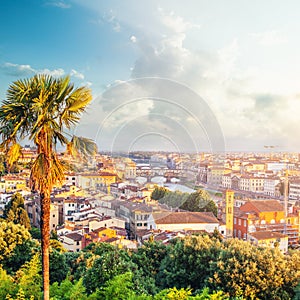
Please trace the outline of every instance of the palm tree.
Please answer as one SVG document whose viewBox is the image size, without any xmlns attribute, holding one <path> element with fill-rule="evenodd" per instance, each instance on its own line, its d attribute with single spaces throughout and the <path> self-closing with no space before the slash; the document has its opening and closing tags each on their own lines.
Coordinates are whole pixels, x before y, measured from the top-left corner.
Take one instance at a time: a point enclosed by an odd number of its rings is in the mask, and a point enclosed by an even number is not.
<svg viewBox="0 0 300 300">
<path fill-rule="evenodd" d="M 24 139 L 29 140 L 35 144 L 37 148 L 37 157 L 31 166 L 30 183 L 31 189 L 38 192 L 40 196 L 41 214 L 41 231 L 42 237 L 41 241 L 42 255 L 43 285 L 43 298 L 49 300 L 49 267 L 50 209 L 50 194 L 54 185 L 63 182 L 64 178 L 65 166 L 58 158 L 55 150 L 57 145 L 65 145 L 71 154 L 81 155 L 85 156 L 93 154 L 97 151 L 95 143 L 91 140 L 86 138 L 73 136 L 68 133 L 80 120 L 80 116 L 85 110 L 92 98 L 90 90 L 85 87 L 76 88 L 71 84 L 68 76 L 61 78 L 56 78 L 46 75 L 36 75 L 29 79 L 19 80 L 11 84 L 7 92 L 7 96 L 0 108 L 0 135 L 2 138 L 2 146 L 7 151 L 8 163 L 11 166 L 18 158 L 21 147 L 19 143 Z"/>
</svg>

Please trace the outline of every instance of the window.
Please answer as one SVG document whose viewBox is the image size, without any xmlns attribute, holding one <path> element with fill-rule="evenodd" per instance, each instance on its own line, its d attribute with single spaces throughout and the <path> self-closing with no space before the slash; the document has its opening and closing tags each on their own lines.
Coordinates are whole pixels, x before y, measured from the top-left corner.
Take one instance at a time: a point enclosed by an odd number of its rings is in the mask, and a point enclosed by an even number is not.
<svg viewBox="0 0 300 300">
<path fill-rule="evenodd" d="M 77 240 L 76 245 L 79 245 L 81 243 L 78 241 Z"/>
<path fill-rule="evenodd" d="M 236 224 L 236 218 L 234 216 L 234 224 Z"/>
<path fill-rule="evenodd" d="M 53 218 L 55 218 L 55 214 L 53 214 Z"/>
<path fill-rule="evenodd" d="M 144 226 L 147 226 L 147 223 L 144 223 Z"/>
<path fill-rule="evenodd" d="M 141 227 L 142 225 L 142 223 L 137 223 L 137 227 Z"/>
<path fill-rule="evenodd" d="M 238 219 L 238 225 L 241 226 L 241 219 Z"/>
<path fill-rule="evenodd" d="M 247 225 L 247 221 L 245 219 L 244 221 L 244 227 L 248 226 Z"/>
</svg>

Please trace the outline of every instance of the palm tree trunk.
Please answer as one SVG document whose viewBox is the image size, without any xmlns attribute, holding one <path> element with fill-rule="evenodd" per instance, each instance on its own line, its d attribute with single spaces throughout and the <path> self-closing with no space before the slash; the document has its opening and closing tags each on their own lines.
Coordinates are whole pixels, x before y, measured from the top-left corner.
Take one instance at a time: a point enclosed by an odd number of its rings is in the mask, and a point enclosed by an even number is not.
<svg viewBox="0 0 300 300">
<path fill-rule="evenodd" d="M 41 233 L 41 237 L 42 259 L 42 265 L 43 285 L 43 299 L 45 300 L 49 300 L 49 252 L 50 230 L 50 196 L 47 192 L 42 192 L 40 196 L 41 206 L 41 221 L 40 225 Z"/>
</svg>

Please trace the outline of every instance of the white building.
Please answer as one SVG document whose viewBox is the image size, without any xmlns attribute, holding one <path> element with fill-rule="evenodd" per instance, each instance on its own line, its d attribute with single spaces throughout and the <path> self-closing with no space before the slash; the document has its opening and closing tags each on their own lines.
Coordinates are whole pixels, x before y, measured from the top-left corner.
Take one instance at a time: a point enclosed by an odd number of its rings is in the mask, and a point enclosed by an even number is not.
<svg viewBox="0 0 300 300">
<path fill-rule="evenodd" d="M 162 213 L 153 213 L 149 216 L 148 223 L 148 229 L 165 230 L 175 231 L 188 230 L 203 230 L 210 233 L 214 232 L 215 229 L 219 229 L 219 222 L 215 216 L 210 212 L 166 212 Z"/>
<path fill-rule="evenodd" d="M 300 179 L 296 179 L 298 180 L 290 180 L 289 185 L 289 198 L 293 200 L 300 200 Z"/>
<path fill-rule="evenodd" d="M 280 181 L 279 177 L 271 177 L 269 178 L 265 178 L 264 183 L 264 194 L 269 195 L 269 196 L 274 197 L 278 196 L 277 193 L 277 187 L 280 182 Z"/>
</svg>

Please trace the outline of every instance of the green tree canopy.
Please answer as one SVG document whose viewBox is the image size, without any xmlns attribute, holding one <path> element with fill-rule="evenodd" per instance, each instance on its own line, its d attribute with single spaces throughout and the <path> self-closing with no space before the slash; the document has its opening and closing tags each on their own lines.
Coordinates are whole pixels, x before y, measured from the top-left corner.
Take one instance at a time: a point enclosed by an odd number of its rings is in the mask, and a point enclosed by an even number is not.
<svg viewBox="0 0 300 300">
<path fill-rule="evenodd" d="M 19 224 L 15 224 L 12 222 L 7 222 L 3 220 L 0 220 L 0 262 L 5 259 L 13 255 L 13 252 L 17 245 L 20 245 L 31 238 L 30 234 L 27 229 L 23 226 Z"/>
<path fill-rule="evenodd" d="M 8 221 L 10 221 L 16 224 L 20 224 L 22 225 L 29 230 L 31 229 L 30 220 L 28 216 L 27 212 L 25 209 L 23 196 L 19 193 L 15 193 L 11 198 L 11 200 L 5 205 L 4 214 L 3 212 L 4 218 Z"/>
<path fill-rule="evenodd" d="M 152 199 L 154 200 L 158 200 L 164 197 L 169 191 L 169 190 L 164 187 L 156 186 L 155 187 L 155 188 L 152 193 L 151 196 Z"/>
<path fill-rule="evenodd" d="M 213 212 L 216 217 L 217 215 L 217 207 L 213 200 L 211 198 L 208 192 L 200 189 L 200 190 L 190 194 L 186 201 L 179 207 L 185 210 L 197 212 Z"/>
<path fill-rule="evenodd" d="M 294 290 L 300 279 L 300 254 L 284 255 L 278 249 L 260 248 L 247 242 L 235 239 L 227 240 L 224 243 L 217 239 L 212 239 L 207 236 L 190 236 L 183 239 L 178 239 L 174 246 L 169 248 L 168 254 L 162 262 L 159 275 L 162 287 L 172 287 L 183 288 L 190 287 L 196 291 L 208 287 L 213 291 L 222 290 L 231 297 L 236 297 L 243 296 L 248 299 L 291 299 L 294 295 Z"/>
<path fill-rule="evenodd" d="M 104 244 L 104 249 L 98 246 L 98 249 L 102 250 L 100 256 L 97 255 L 93 262 L 91 267 L 87 269 L 87 270 L 83 278 L 83 282 L 86 289 L 88 293 L 95 292 L 97 288 L 101 288 L 105 283 L 107 281 L 111 279 L 115 276 L 127 272 L 134 270 L 135 266 L 127 252 L 113 247 L 107 251 L 104 250 L 108 249 L 105 244 Z"/>
</svg>

